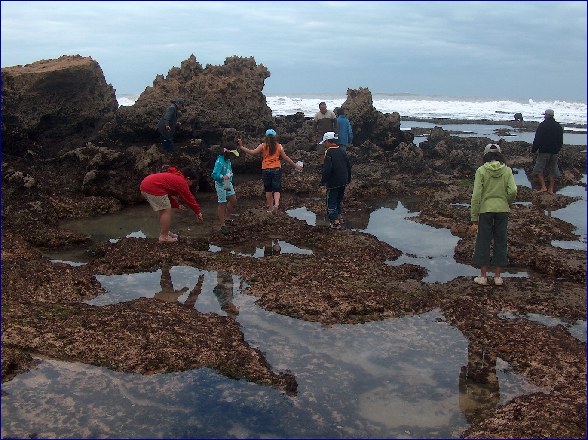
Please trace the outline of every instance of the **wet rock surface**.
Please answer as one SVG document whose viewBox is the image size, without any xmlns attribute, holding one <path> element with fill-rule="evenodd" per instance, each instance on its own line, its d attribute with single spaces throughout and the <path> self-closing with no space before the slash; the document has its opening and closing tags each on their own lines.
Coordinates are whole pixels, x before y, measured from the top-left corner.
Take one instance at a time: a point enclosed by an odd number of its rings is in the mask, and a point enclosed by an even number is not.
<svg viewBox="0 0 588 440">
<path fill-rule="evenodd" d="M 115 243 L 94 244 L 88 236 L 58 229 L 59 220 L 101 215 L 140 201 L 137 188 L 143 176 L 167 164 L 196 166 L 201 172 L 199 192 L 213 188 L 208 176 L 215 156 L 214 143 L 231 133 L 242 132 L 250 147 L 258 140 L 267 117 L 261 97 L 247 111 L 261 113 L 250 128 L 212 115 L 205 125 L 215 129 L 186 132 L 175 154 L 165 157 L 150 140 L 127 146 L 123 140 L 109 141 L 120 130 L 114 121 L 101 140 L 77 142 L 71 137 L 68 147 L 42 158 L 37 154 L 18 154 L 2 148 L 2 240 L 2 368 L 4 381 L 31 367 L 37 355 L 107 367 L 113 370 L 149 374 L 208 367 L 229 377 L 244 379 L 296 394 L 296 378 L 287 371 L 274 371 L 260 352 L 247 344 L 235 318 L 200 313 L 181 304 L 144 299 L 97 308 L 83 302 L 104 293 L 94 275 L 124 274 L 156 270 L 165 265 L 185 265 L 237 274 L 249 283 L 248 291 L 265 310 L 325 325 L 368 322 L 438 310 L 469 339 L 473 375 L 478 382 L 488 381 L 487 359 L 502 358 L 529 381 L 550 391 L 522 396 L 472 419 L 462 437 L 586 437 L 586 344 L 572 337 L 562 326 L 548 327 L 523 319 L 504 319 L 500 313 L 540 313 L 569 323 L 586 319 L 586 253 L 553 247 L 551 240 L 577 240 L 572 226 L 547 214 L 570 204 L 575 198 L 536 192 L 520 186 L 517 201 L 528 203 L 513 207 L 509 224 L 509 255 L 512 265 L 528 272 L 528 278 L 507 278 L 504 286 L 479 286 L 463 276 L 446 283 L 424 283 L 425 268 L 408 264 L 393 266 L 387 263 L 398 258 L 402 252 L 368 234 L 307 224 L 283 213 L 286 209 L 304 206 L 323 216 L 325 209 L 319 186 L 319 158 L 309 145 L 310 121 L 301 115 L 272 119 L 291 158 L 306 163 L 301 174 L 284 165 L 284 194 L 277 214 L 266 213 L 259 179 L 242 183 L 237 190 L 240 199 L 260 200 L 259 206 L 241 211 L 236 225 L 226 235 L 215 231 L 206 239 L 181 238 L 176 244 L 159 244 L 156 239 L 125 238 Z M 395 115 L 384 115 L 371 108 L 371 95 L 364 90 L 349 90 L 345 105 L 352 123 L 365 138 L 347 151 L 353 164 L 353 180 L 346 193 L 345 210 L 357 214 L 368 212 L 369 200 L 385 197 L 408 196 L 420 214 L 412 220 L 448 230 L 460 238 L 455 250 L 455 260 L 470 263 L 475 238 L 468 234 L 470 199 L 475 169 L 481 164 L 481 152 L 488 139 L 452 137 L 439 127 L 418 147 L 409 139 L 394 137 L 400 119 Z M 158 113 L 171 91 L 198 100 L 202 88 L 209 87 L 209 97 L 186 118 L 192 122 L 232 82 L 220 73 L 214 80 L 201 80 L 204 70 L 191 58 L 163 79 L 159 77 L 145 95 L 158 96 Z M 311 255 L 280 254 L 255 259 L 226 251 L 208 252 L 211 242 L 219 247 L 265 241 L 280 239 L 314 251 Z M 267 73 L 252 60 L 234 59 L 217 69 L 237 78 L 246 69 L 244 95 L 260 93 Z M 559 185 L 578 185 L 585 170 L 585 147 L 564 146 L 560 161 L 564 174 Z M 52 262 L 43 256 L 43 250 L 81 244 L 88 247 L 92 261 L 81 267 Z M 525 142 L 501 142 L 508 164 L 531 173 L 533 162 Z M 147 103 L 122 115 L 129 132 L 135 133 L 156 110 Z M 259 170 L 259 158 L 242 157 L 233 161 L 235 173 L 251 173 Z M 476 357 L 483 348 L 484 359 Z"/>
</svg>

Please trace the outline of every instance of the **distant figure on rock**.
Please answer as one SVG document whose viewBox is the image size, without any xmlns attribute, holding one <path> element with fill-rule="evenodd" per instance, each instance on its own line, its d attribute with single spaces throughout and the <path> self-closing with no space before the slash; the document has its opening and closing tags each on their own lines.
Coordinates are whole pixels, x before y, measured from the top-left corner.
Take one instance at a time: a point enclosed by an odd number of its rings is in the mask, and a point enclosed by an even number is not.
<svg viewBox="0 0 588 440">
<path fill-rule="evenodd" d="M 171 105 L 166 110 L 162 116 L 157 126 L 157 130 L 160 136 L 161 144 L 164 151 L 170 153 L 174 152 L 173 138 L 177 127 L 181 124 L 177 122 L 178 116 L 178 112 L 185 108 L 185 101 L 182 99 L 178 99 L 171 102 Z"/>
<path fill-rule="evenodd" d="M 480 267 L 480 276 L 474 278 L 474 282 L 480 285 L 488 285 L 487 271 L 490 265 L 495 266 L 494 283 L 497 287 L 503 285 L 501 271 L 508 263 L 507 233 L 509 213 L 517 194 L 517 188 L 511 168 L 506 165 L 499 144 L 487 144 L 484 150 L 483 159 L 484 164 L 476 170 L 473 191 L 471 199 L 471 232 L 476 234 L 473 262 L 476 267 Z M 493 242 L 493 251 L 491 256 L 491 246 Z"/>
<path fill-rule="evenodd" d="M 337 117 L 338 132 L 339 146 L 342 150 L 346 151 L 347 147 L 352 144 L 353 138 L 353 134 L 351 125 L 349 120 L 346 116 L 343 108 L 338 107 L 334 109 Z"/>
<path fill-rule="evenodd" d="M 523 117 L 522 113 L 515 113 L 514 116 L 514 120 L 516 121 L 518 121 L 522 122 L 523 121 Z"/>
<path fill-rule="evenodd" d="M 319 112 L 316 113 L 313 120 L 313 128 L 314 136 L 313 143 L 317 145 L 317 151 L 322 159 L 324 151 L 324 146 L 320 143 L 323 137 L 326 132 L 333 132 L 338 133 L 337 118 L 333 111 L 327 110 L 327 106 L 325 102 L 321 102 L 319 105 Z"/>
<path fill-rule="evenodd" d="M 262 177 L 266 200 L 268 208 L 268 212 L 274 213 L 278 209 L 281 195 L 281 164 L 280 157 L 299 171 L 302 171 L 303 167 L 295 163 L 288 157 L 280 143 L 278 143 L 276 138 L 277 134 L 274 129 L 267 129 L 265 135 L 265 142 L 261 143 L 254 149 L 249 149 L 244 146 L 240 138 L 236 139 L 237 146 L 244 152 L 251 155 L 262 154 Z"/>
<path fill-rule="evenodd" d="M 554 120 L 554 112 L 551 108 L 544 111 L 544 120 L 539 125 L 536 131 L 531 151 L 533 153 L 538 152 L 533 172 L 539 180 L 540 186 L 539 192 L 544 192 L 548 191 L 550 194 L 554 194 L 555 188 L 555 178 L 561 176 L 558 164 L 558 155 L 563 145 L 563 129 L 559 123 Z M 546 171 L 549 176 L 549 189 L 546 185 L 544 174 Z"/>
<path fill-rule="evenodd" d="M 146 176 L 140 184 L 140 189 L 143 196 L 149 203 L 153 210 L 157 212 L 160 225 L 160 229 L 159 242 L 177 242 L 177 235 L 171 232 L 170 229 L 173 208 L 186 209 L 176 198 L 179 197 L 191 208 L 200 222 L 203 218 L 201 208 L 191 192 L 189 187 L 198 177 L 197 172 L 191 168 L 185 168 L 181 171 L 174 167 L 169 167 L 166 172 L 156 173 Z"/>
</svg>

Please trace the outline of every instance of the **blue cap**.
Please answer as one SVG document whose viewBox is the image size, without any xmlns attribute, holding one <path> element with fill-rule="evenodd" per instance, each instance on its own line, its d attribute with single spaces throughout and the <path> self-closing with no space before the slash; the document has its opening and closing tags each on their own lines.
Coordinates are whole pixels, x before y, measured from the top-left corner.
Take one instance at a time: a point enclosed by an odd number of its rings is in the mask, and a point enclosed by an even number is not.
<svg viewBox="0 0 588 440">
<path fill-rule="evenodd" d="M 268 136 L 276 136 L 277 134 L 275 130 L 273 129 L 267 129 L 265 135 Z"/>
</svg>

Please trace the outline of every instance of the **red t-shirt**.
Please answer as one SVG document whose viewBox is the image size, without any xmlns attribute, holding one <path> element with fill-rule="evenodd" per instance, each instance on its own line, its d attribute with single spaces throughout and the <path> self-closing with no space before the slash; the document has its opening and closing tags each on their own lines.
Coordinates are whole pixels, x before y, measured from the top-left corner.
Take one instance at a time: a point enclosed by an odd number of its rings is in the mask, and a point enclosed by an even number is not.
<svg viewBox="0 0 588 440">
<path fill-rule="evenodd" d="M 181 172 L 174 167 L 169 167 L 167 172 L 157 173 L 149 175 L 142 180 L 140 187 L 140 191 L 153 195 L 161 196 L 164 195 L 172 196 L 170 200 L 172 208 L 178 208 L 180 204 L 173 198 L 179 196 L 190 209 L 197 215 L 201 213 L 201 208 L 191 192 L 187 181 Z"/>
</svg>

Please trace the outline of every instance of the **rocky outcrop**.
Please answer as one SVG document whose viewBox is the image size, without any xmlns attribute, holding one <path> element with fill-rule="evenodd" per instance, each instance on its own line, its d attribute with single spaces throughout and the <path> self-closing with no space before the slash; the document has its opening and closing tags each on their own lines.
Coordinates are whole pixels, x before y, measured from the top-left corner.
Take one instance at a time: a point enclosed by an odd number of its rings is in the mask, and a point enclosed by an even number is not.
<svg viewBox="0 0 588 440">
<path fill-rule="evenodd" d="M 389 114 L 385 114 L 375 109 L 373 102 L 372 95 L 368 88 L 347 89 L 347 100 L 341 105 L 349 119 L 353 129 L 353 143 L 356 145 L 362 145 L 366 140 L 378 145 L 385 150 L 390 151 L 394 149 L 402 142 L 412 142 L 414 138 L 411 133 L 403 133 L 400 128 L 400 115 L 396 112 Z"/>
<path fill-rule="evenodd" d="M 165 78 L 159 74 L 155 79 L 152 87 L 147 87 L 133 106 L 121 107 L 117 113 L 116 121 L 104 131 L 104 138 L 122 145 L 136 144 L 148 141 L 158 142 L 158 136 L 155 131 L 155 127 L 165 110 L 173 100 L 182 98 L 187 103 L 178 120 L 181 124 L 175 135 L 175 140 L 180 143 L 185 142 L 190 139 L 202 139 L 206 145 L 217 144 L 229 136 L 225 133 L 227 129 L 248 134 L 258 134 L 263 132 L 272 121 L 272 113 L 262 92 L 265 79 L 271 75 L 264 65 L 257 65 L 253 57 L 246 58 L 235 56 L 227 58 L 222 66 L 207 65 L 204 69 L 193 54 L 178 67 L 173 67 Z"/>
<path fill-rule="evenodd" d="M 103 73 L 98 63 L 91 58 L 79 56 L 63 56 L 56 60 L 43 60 L 27 65 L 2 68 L 2 153 L 23 156 L 27 151 L 45 157 L 50 157 L 64 147 L 75 146 L 94 136 L 106 122 L 113 119 L 118 105 L 113 87 L 106 83 Z"/>
</svg>

